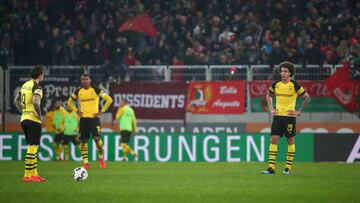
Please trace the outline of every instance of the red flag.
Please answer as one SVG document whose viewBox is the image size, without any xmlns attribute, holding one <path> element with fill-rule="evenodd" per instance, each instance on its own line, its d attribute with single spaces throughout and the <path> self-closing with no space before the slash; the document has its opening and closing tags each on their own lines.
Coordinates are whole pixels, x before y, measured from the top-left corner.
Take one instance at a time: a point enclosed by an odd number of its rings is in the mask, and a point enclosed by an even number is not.
<svg viewBox="0 0 360 203">
<path fill-rule="evenodd" d="M 348 65 L 349 64 L 344 64 L 344 66 L 336 71 L 335 73 L 326 79 L 326 84 L 328 88 L 331 93 L 342 106 L 350 112 L 354 112 L 355 111 L 357 107 L 355 93 L 355 88 L 356 82 L 351 79 L 350 74 L 350 69 Z"/>
<path fill-rule="evenodd" d="M 136 32 L 141 32 L 152 37 L 154 37 L 157 35 L 157 31 L 154 25 L 151 20 L 150 16 L 148 14 L 144 14 L 135 17 L 127 21 L 120 26 L 119 31 L 120 32 L 127 31 L 125 30 Z"/>
</svg>

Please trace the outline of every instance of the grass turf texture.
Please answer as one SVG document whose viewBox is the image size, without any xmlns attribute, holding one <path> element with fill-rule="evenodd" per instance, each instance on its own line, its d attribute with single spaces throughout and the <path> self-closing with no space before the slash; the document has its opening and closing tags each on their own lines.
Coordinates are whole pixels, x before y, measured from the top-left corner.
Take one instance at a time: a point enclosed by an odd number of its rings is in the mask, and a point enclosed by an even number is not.
<svg viewBox="0 0 360 203">
<path fill-rule="evenodd" d="M 39 162 L 39 173 L 48 180 L 42 183 L 23 183 L 21 179 L 23 174 L 23 162 L 17 161 L 1 161 L 0 166 L 0 202 L 127 202 L 256 202 L 360 202 L 360 164 L 318 163 L 295 163 L 293 173 L 289 175 L 282 175 L 283 163 L 277 163 L 278 169 L 276 175 L 263 175 L 259 173 L 267 167 L 267 163 L 179 163 L 113 162 L 108 162 L 105 170 L 101 170 L 97 162 L 90 162 L 89 176 L 87 180 L 78 182 L 74 181 L 72 177 L 73 169 L 82 164 L 78 162 Z"/>
</svg>

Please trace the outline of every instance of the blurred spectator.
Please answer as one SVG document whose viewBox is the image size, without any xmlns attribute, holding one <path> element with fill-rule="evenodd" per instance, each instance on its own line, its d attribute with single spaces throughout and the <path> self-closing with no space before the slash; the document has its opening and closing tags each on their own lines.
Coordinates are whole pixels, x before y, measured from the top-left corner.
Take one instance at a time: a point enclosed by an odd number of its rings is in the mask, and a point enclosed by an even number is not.
<svg viewBox="0 0 360 203">
<path fill-rule="evenodd" d="M 321 53 L 319 48 L 313 46 L 315 45 L 310 41 L 307 41 L 306 43 L 305 41 L 304 59 L 304 64 L 321 64 L 323 59 L 323 54 Z"/>
<path fill-rule="evenodd" d="M 49 49 L 47 45 L 47 44 L 46 40 L 42 39 L 38 39 L 37 42 L 36 52 L 35 57 L 35 63 L 45 65 L 51 65 L 51 59 Z"/>
<path fill-rule="evenodd" d="M 80 47 L 78 47 L 77 43 L 76 45 L 75 38 L 72 36 L 71 35 L 68 39 L 66 44 L 64 48 L 65 60 L 65 65 L 79 65 L 80 51 Z"/>
<path fill-rule="evenodd" d="M 171 66 L 175 66 L 177 67 L 170 70 L 172 70 L 171 75 L 171 80 L 174 81 L 183 81 L 183 79 L 184 67 L 182 67 L 184 64 L 183 60 L 178 57 L 179 56 L 174 56 L 172 60 Z"/>
<path fill-rule="evenodd" d="M 49 42 L 50 46 L 49 46 L 52 57 L 52 65 L 64 65 L 65 63 L 64 44 L 65 44 L 64 41 L 63 37 L 60 34 L 60 30 L 58 27 L 54 27 L 52 30 L 52 34 Z"/>
<path fill-rule="evenodd" d="M 279 42 L 278 40 L 277 40 L 273 42 L 272 48 L 272 52 L 270 54 L 270 60 L 269 62 L 271 66 L 277 65 L 286 59 L 286 54 Z"/>
</svg>

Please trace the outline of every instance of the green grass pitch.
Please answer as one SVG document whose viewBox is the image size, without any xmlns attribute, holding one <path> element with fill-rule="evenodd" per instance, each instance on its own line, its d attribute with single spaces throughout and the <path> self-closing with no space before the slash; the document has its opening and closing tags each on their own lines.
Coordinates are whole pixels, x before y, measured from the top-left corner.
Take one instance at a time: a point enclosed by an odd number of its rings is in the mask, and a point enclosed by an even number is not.
<svg viewBox="0 0 360 203">
<path fill-rule="evenodd" d="M 78 162 L 39 162 L 39 173 L 48 180 L 42 183 L 23 183 L 21 179 L 23 174 L 23 161 L 1 161 L 0 166 L 0 203 L 24 202 L 124 202 L 227 202 L 327 202 L 360 202 L 360 164 L 320 163 L 295 163 L 292 175 L 284 175 L 280 172 L 284 163 L 278 163 L 278 172 L 274 175 L 260 175 L 261 170 L 266 169 L 267 163 L 186 163 L 170 162 L 166 163 L 146 162 L 108 162 L 105 170 L 101 170 L 97 162 L 90 162 L 89 176 L 87 180 L 78 182 L 74 181 L 72 177 L 73 169 L 82 164 Z"/>
</svg>

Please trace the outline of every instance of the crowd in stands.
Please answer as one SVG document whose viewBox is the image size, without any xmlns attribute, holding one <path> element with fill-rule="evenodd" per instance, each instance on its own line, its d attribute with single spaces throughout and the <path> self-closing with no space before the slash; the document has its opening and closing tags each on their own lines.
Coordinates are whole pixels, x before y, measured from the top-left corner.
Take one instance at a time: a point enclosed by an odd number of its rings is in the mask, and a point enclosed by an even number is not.
<svg viewBox="0 0 360 203">
<path fill-rule="evenodd" d="M 52 65 L 102 65 L 111 71 L 124 71 L 128 65 L 191 65 L 267 64 L 273 65 L 285 60 L 298 64 L 338 64 L 348 60 L 355 64 L 360 64 L 360 1 L 354 0 L 194 0 L 132 0 L 2 0 L 0 4 L 0 62 L 9 65 L 31 65 L 35 64 Z M 118 31 L 121 24 L 134 17 L 144 13 L 148 13 L 157 30 L 157 37 L 150 37 L 140 33 Z"/>
</svg>

